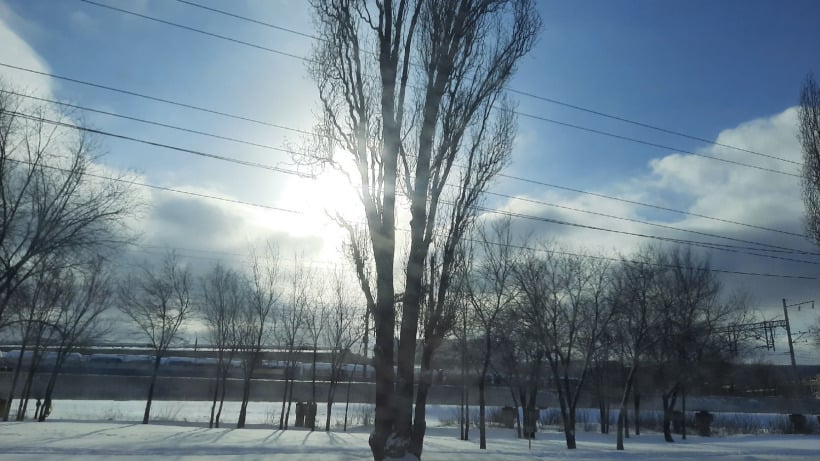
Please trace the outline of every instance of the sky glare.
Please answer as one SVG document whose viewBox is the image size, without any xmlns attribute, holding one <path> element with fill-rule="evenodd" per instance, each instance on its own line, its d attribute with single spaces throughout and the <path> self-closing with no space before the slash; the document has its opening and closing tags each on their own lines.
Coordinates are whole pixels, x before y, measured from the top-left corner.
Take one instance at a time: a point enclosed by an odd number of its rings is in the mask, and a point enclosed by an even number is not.
<svg viewBox="0 0 820 461">
<path fill-rule="evenodd" d="M 808 73 L 820 74 L 820 3 L 813 1 L 590 1 L 538 1 L 544 25 L 536 48 L 523 59 L 510 87 L 518 113 L 518 135 L 511 165 L 493 185 L 485 206 L 563 222 L 559 224 L 530 219 L 514 221 L 518 231 L 558 242 L 573 251 L 581 249 L 617 257 L 652 241 L 651 236 L 736 245 L 733 251 L 712 251 L 712 267 L 728 271 L 772 274 L 776 277 L 732 274 L 721 276 L 729 290 L 746 290 L 768 319 L 782 314 L 781 301 L 819 300 L 820 249 L 803 237 L 799 177 L 801 157 L 796 125 L 796 107 L 800 86 Z M 311 56 L 313 26 L 305 1 L 12 0 L 0 0 L 0 77 L 31 94 L 99 111 L 74 110 L 75 120 L 106 132 L 267 165 L 285 172 L 225 162 L 110 136 L 100 136 L 106 170 L 135 172 L 143 183 L 295 211 L 281 211 L 150 189 L 139 190 L 148 206 L 137 224 L 144 237 L 133 251 L 136 258 L 168 247 L 193 260 L 230 259 L 248 253 L 248 244 L 272 240 L 288 252 L 301 252 L 324 265 L 338 260 L 342 234 L 326 213 L 339 211 L 355 217 L 360 207 L 342 175 L 330 172 L 313 179 L 287 173 L 302 170 L 286 150 L 301 150 L 318 110 L 317 93 L 303 60 Z M 243 120 L 20 70 L 23 68 L 243 117 Z M 804 253 L 776 253 L 791 260 L 770 258 L 763 243 Z M 803 328 L 818 315 L 810 310 L 792 314 Z M 223 139 L 139 122 L 135 118 L 215 135 Z M 263 25 L 200 8 L 197 4 L 268 23 Z M 797 360 L 815 360 L 811 345 L 802 345 Z"/>
</svg>

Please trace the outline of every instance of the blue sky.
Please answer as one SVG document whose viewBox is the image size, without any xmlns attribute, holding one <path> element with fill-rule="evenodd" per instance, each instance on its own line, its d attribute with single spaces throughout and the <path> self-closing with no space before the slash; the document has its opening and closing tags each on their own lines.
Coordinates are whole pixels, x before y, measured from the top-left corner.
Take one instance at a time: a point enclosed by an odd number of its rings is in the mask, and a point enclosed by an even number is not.
<svg viewBox="0 0 820 461">
<path fill-rule="evenodd" d="M 544 27 L 536 48 L 522 62 L 511 88 L 740 147 L 800 161 L 793 111 L 806 73 L 820 74 L 820 3 L 813 1 L 539 1 Z M 317 95 L 301 60 L 197 34 L 74 0 L 3 0 L 0 4 L 0 38 L 12 46 L 0 46 L 0 62 L 17 65 L 303 129 L 311 129 Z M 794 172 L 793 165 L 665 134 L 516 94 L 518 111 L 673 147 L 663 150 L 519 117 L 519 137 L 508 174 L 756 225 L 800 232 L 802 207 L 796 178 L 726 164 L 679 153 L 678 149 Z M 270 237 L 324 261 L 336 257 L 339 238 L 322 214 L 325 206 L 355 207 L 350 196 L 339 192 L 339 181 L 325 178 L 315 182 L 110 139 L 102 139 L 109 169 L 137 171 L 146 182 L 254 202 L 314 212 L 310 217 L 294 220 L 291 216 L 155 192 L 145 192 L 150 208 L 142 222 L 145 244 L 244 254 L 248 242 Z M 0 76 L 36 93 L 104 110 L 280 147 L 299 144 L 299 134 L 206 114 L 1 68 Z M 816 251 L 809 242 L 774 233 L 635 206 L 501 178 L 492 190 L 512 195 L 739 238 Z M 200 10 L 173 0 L 96 0 L 107 4 L 301 56 L 310 54 L 310 39 Z M 99 129 L 286 167 L 289 155 L 87 113 L 85 120 Z M 304 1 L 194 1 L 311 34 L 310 10 Z M 574 248 L 584 247 L 610 253 L 627 252 L 644 242 L 633 237 L 524 222 L 519 227 Z M 818 295 L 817 282 L 733 276 L 725 279 L 729 288 L 750 290 L 760 308 L 778 306 L 781 298 L 810 299 Z M 632 232 L 697 239 L 687 234 L 495 197 L 491 206 Z M 712 266 L 732 270 L 815 276 L 820 271 L 817 266 L 716 252 Z"/>
</svg>

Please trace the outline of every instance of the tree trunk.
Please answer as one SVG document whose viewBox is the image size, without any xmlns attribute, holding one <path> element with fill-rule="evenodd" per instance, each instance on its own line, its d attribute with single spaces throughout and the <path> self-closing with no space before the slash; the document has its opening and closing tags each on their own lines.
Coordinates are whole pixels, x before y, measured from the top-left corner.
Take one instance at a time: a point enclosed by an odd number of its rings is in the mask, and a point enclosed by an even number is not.
<svg viewBox="0 0 820 461">
<path fill-rule="evenodd" d="M 341 376 L 340 370 L 337 371 L 337 366 L 335 360 L 332 363 L 331 376 L 328 385 L 327 410 L 326 415 L 325 431 L 329 431 L 330 429 L 331 416 L 332 406 L 335 400 L 335 394 L 338 380 Z"/>
<path fill-rule="evenodd" d="M 682 419 L 683 419 L 681 428 L 682 430 L 682 439 L 686 441 L 686 390 L 684 389 L 681 393 L 681 405 L 682 409 L 681 411 L 682 415 Z"/>
<path fill-rule="evenodd" d="M 9 421 L 10 411 L 19 377 L 24 355 L 26 350 L 26 343 L 24 342 L 21 346 L 20 353 L 12 376 L 12 380 L 5 406 L 2 410 L 3 414 L 3 421 Z"/>
<path fill-rule="evenodd" d="M 294 377 L 292 377 L 290 381 L 290 385 L 289 387 L 288 394 L 287 407 L 285 415 L 285 429 L 287 429 L 289 422 L 289 417 L 291 410 L 293 399 Z"/>
<path fill-rule="evenodd" d="M 33 350 L 31 362 L 27 373 L 18 407 L 17 416 L 16 421 L 22 421 L 25 419 L 25 415 L 27 411 L 27 405 L 31 396 L 31 391 L 35 374 L 39 366 L 39 359 L 43 351 L 37 352 L 40 347 L 38 343 Z"/>
<path fill-rule="evenodd" d="M 628 407 L 627 405 L 624 409 L 624 437 L 626 438 L 630 438 L 629 424 Z"/>
<path fill-rule="evenodd" d="M 486 450 L 486 379 L 489 367 L 490 359 L 492 348 L 491 338 L 489 330 L 490 325 L 487 325 L 485 332 L 485 341 L 484 356 L 481 373 L 479 379 L 479 420 L 480 442 L 480 449 Z"/>
<path fill-rule="evenodd" d="M 464 438 L 465 442 L 469 440 L 470 424 L 470 406 L 469 397 L 470 399 L 469 387 L 467 387 L 465 397 L 465 421 Z"/>
<path fill-rule="evenodd" d="M 150 417 L 150 411 L 152 403 L 159 367 L 161 362 L 161 356 L 158 352 L 155 359 L 149 387 L 146 405 L 143 418 L 142 424 L 148 424 Z"/>
<path fill-rule="evenodd" d="M 311 385 L 312 395 L 310 404 L 315 406 L 316 402 L 316 367 L 318 351 L 318 343 L 314 342 L 313 354 L 312 359 L 312 380 Z M 311 421 L 310 430 L 311 432 L 315 430 L 315 416 Z"/>
<path fill-rule="evenodd" d="M 516 433 L 518 438 L 522 438 L 522 434 L 521 419 L 519 409 L 523 411 L 523 405 L 519 405 L 519 400 L 516 396 L 515 391 L 510 383 L 510 389 L 513 402 L 515 410 L 515 415 Z"/>
<path fill-rule="evenodd" d="M 348 376 L 348 381 L 346 393 L 346 399 L 344 416 L 344 420 L 343 431 L 346 432 L 347 430 L 348 416 L 350 400 L 351 391 L 353 375 L 354 377 L 356 370 L 357 363 L 354 363 L 353 369 L 349 377 Z"/>
<path fill-rule="evenodd" d="M 617 425 L 617 433 L 616 450 L 624 450 L 624 432 L 628 423 L 626 416 L 626 410 L 628 403 L 629 395 L 633 384 L 636 371 L 636 366 L 632 365 L 628 374 L 619 408 L 619 411 Z"/>
<path fill-rule="evenodd" d="M 251 376 L 254 370 L 246 370 L 245 375 L 243 378 L 243 391 L 241 404 L 239 416 L 237 424 L 237 429 L 245 428 L 247 407 L 249 402 L 251 382 Z"/>
<path fill-rule="evenodd" d="M 374 428 L 368 441 L 375 461 L 381 461 L 385 456 L 385 445 L 393 429 L 396 417 L 393 403 L 394 385 L 394 332 L 395 324 L 393 270 L 393 248 L 395 244 L 393 225 L 392 205 L 385 213 L 390 212 L 389 221 L 387 215 L 382 218 L 387 223 L 374 238 L 374 258 L 377 269 L 377 292 L 376 309 L 374 313 L 375 345 L 373 357 L 375 376 L 375 407 Z M 376 248 L 377 242 L 390 248 Z M 386 173 L 395 174 L 388 166 Z M 394 156 L 385 160 L 396 161 Z M 393 187 L 395 184 L 395 176 L 393 176 Z M 384 242 L 377 241 L 384 238 Z"/>
<path fill-rule="evenodd" d="M 673 387 L 668 393 L 662 393 L 663 417 L 663 428 L 664 438 L 666 442 L 674 442 L 672 435 L 671 424 L 672 414 L 675 403 L 677 391 L 677 386 Z"/>
<path fill-rule="evenodd" d="M 65 360 L 65 356 L 58 356 L 57 360 L 51 373 L 47 384 L 40 415 L 38 416 L 37 421 L 42 422 L 49 416 L 52 404 L 53 393 L 60 372 Z"/>
<path fill-rule="evenodd" d="M 222 374 L 221 370 L 222 364 L 222 352 L 220 351 L 218 355 L 216 370 L 214 390 L 212 400 L 212 404 L 210 412 L 209 423 L 209 428 L 214 428 L 215 416 L 217 402 L 219 395 L 220 385 Z"/>
<path fill-rule="evenodd" d="M 566 443 L 568 449 L 576 449 L 575 419 L 575 409 L 571 407 L 568 407 L 564 417 L 564 428 Z"/>
<path fill-rule="evenodd" d="M 635 436 L 640 435 L 640 394 L 638 391 L 636 385 L 633 396 L 634 408 L 633 417 L 635 425 Z"/>
<path fill-rule="evenodd" d="M 228 363 L 224 366 L 223 373 L 221 380 L 221 392 L 219 400 L 219 403 L 215 419 L 215 427 L 220 428 L 221 416 L 226 395 L 227 385 L 227 380 L 230 368 L 230 364 L 232 359 L 229 358 Z"/>
<path fill-rule="evenodd" d="M 414 421 L 412 433 L 412 442 L 410 452 L 420 458 L 422 454 L 424 437 L 426 432 L 426 403 L 428 394 L 432 384 L 432 358 L 434 351 L 434 347 L 428 344 L 424 344 L 422 352 L 422 356 L 420 374 L 420 379 L 416 396 Z"/>
<path fill-rule="evenodd" d="M 284 382 L 282 400 L 280 415 L 279 430 L 285 430 L 285 412 L 289 385 L 290 381 L 289 377 L 291 372 L 290 369 L 291 368 L 289 363 L 286 363 L 285 370 Z"/>
</svg>

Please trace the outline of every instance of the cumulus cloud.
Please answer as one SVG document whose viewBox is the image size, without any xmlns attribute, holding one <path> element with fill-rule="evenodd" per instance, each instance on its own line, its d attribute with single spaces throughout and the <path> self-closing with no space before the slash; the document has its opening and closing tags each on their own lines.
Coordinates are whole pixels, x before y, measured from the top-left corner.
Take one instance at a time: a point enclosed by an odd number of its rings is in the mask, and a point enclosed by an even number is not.
<svg viewBox="0 0 820 461">
<path fill-rule="evenodd" d="M 27 29 L 37 34 L 37 26 L 26 21 L 17 15 L 6 5 L 0 3 L 0 44 L 0 62 L 31 69 L 42 72 L 48 72 L 49 68 L 44 60 L 15 30 Z M 6 68 L 2 68 L 0 74 L 5 81 L 15 87 L 47 97 L 52 93 L 53 83 L 48 77 L 27 73 Z"/>
<path fill-rule="evenodd" d="M 547 191 L 540 194 L 527 194 L 522 197 L 580 209 L 738 239 L 733 241 L 575 211 L 565 208 L 548 207 L 532 202 L 508 201 L 506 210 L 628 232 L 754 248 L 764 248 L 741 240 L 791 248 L 808 252 L 818 251 L 807 239 L 727 222 L 731 221 L 802 234 L 802 207 L 799 178 L 717 161 L 689 154 L 671 152 L 649 162 L 643 174 L 609 184 L 595 192 L 668 207 L 725 220 L 719 221 L 697 216 L 669 213 L 594 196 Z M 801 155 L 796 133 L 796 108 L 790 108 L 780 113 L 747 122 L 721 132 L 715 142 L 800 162 Z M 604 252 L 628 253 L 647 243 L 646 239 L 592 230 L 519 221 L 519 226 L 536 235 L 554 239 L 571 248 L 586 248 Z M 774 273 L 813 276 L 819 272 L 816 258 L 811 255 L 773 253 L 777 256 L 808 261 L 812 264 L 753 256 L 747 253 L 766 254 L 764 250 L 736 248 L 734 252 L 711 251 L 712 267 L 733 271 Z M 723 278 L 729 287 L 748 290 L 761 306 L 776 306 L 780 298 L 810 296 L 816 286 L 816 281 L 727 276 Z M 799 174 L 799 165 L 718 146 L 708 146 L 697 153 Z"/>
</svg>

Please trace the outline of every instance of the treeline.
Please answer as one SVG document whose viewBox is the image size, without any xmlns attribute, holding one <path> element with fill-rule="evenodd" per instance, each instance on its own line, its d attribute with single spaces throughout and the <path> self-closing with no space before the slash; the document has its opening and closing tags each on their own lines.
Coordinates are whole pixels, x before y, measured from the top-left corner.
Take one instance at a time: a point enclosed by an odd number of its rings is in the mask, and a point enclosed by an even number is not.
<svg viewBox="0 0 820 461">
<path fill-rule="evenodd" d="M 159 369 L 171 345 L 180 342 L 185 333 L 203 332 L 217 349 L 210 426 L 219 426 L 230 364 L 240 361 L 243 379 L 242 403 L 237 426 L 244 427 L 254 371 L 260 366 L 263 346 L 275 345 L 286 351 L 286 383 L 279 426 L 286 429 L 291 410 L 297 353 L 308 347 L 313 351 L 312 402 L 316 403 L 316 364 L 319 346 L 330 350 L 331 371 L 325 428 L 330 427 L 330 410 L 352 350 L 366 334 L 364 310 L 341 273 L 321 282 L 315 270 L 295 257 L 295 267 L 284 271 L 276 248 L 270 247 L 261 255 L 253 254 L 248 262 L 230 267 L 218 264 L 199 277 L 172 252 L 156 262 L 121 268 L 123 250 L 137 239 L 131 225 L 139 218 L 140 202 L 132 189 L 133 177 L 101 175 L 100 147 L 88 133 L 60 123 L 73 117 L 52 105 L 36 103 L 0 80 L 0 335 L 20 345 L 9 388 L 0 390 L 0 413 L 4 419 L 24 420 L 32 400 L 37 399 L 35 419 L 43 422 L 49 415 L 52 397 L 65 363 L 78 348 L 96 344 L 133 329 L 134 339 L 151 345 L 153 365 L 143 421 L 148 424 Z M 35 388 L 35 374 L 49 372 L 46 389 Z"/>
<path fill-rule="evenodd" d="M 44 404 L 37 406 L 36 418 L 41 421 L 46 418 L 61 367 L 75 347 L 96 341 L 109 329 L 102 316 L 114 297 L 111 256 L 131 239 L 127 224 L 135 208 L 127 177 L 118 177 L 116 181 L 96 179 L 98 147 L 86 133 L 56 125 L 68 116 L 47 105 L 33 104 L 0 81 L 0 334 L 20 340 L 21 350 L 10 386 L 0 397 L 4 404 L 0 410 L 4 421 L 10 417 L 12 399 L 19 390 L 20 397 L 15 416 L 19 421 L 24 417 L 32 392 L 33 380 L 45 347 L 56 352 L 56 360 L 43 394 Z M 32 357 L 24 371 L 20 365 L 26 352 Z"/>
<path fill-rule="evenodd" d="M 704 364 L 722 361 L 745 338 L 729 337 L 728 325 L 742 323 L 749 314 L 744 296 L 727 294 L 707 258 L 688 247 L 644 247 L 635 253 L 615 258 L 568 252 L 555 244 L 522 242 L 515 238 L 509 220 L 498 220 L 479 229 L 468 254 L 460 288 L 464 296 L 459 326 L 453 331 L 463 343 L 464 366 L 477 365 L 478 382 L 481 446 L 485 446 L 485 383 L 490 372 L 505 376 L 518 412 L 517 430 L 521 437 L 531 436 L 536 424 L 536 395 L 545 382 L 551 383 L 558 400 L 567 448 L 575 448 L 575 417 L 582 389 L 591 388 L 597 393 L 604 422 L 609 409 L 604 392 L 619 375 L 603 376 L 613 362 L 628 371 L 620 384 L 621 396 L 618 406 L 617 447 L 622 450 L 629 398 L 635 398 L 635 411 L 639 411 L 639 391 L 633 388 L 638 374 L 651 369 L 651 381 L 662 396 L 664 437 L 670 442 L 672 414 L 677 407 L 684 411 L 688 389 L 702 378 Z M 466 422 L 462 417 L 462 438 L 468 437 Z"/>
</svg>

